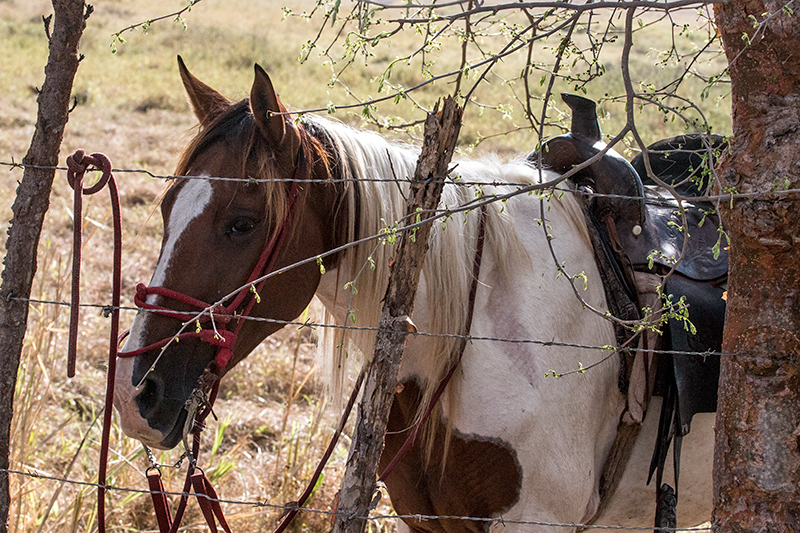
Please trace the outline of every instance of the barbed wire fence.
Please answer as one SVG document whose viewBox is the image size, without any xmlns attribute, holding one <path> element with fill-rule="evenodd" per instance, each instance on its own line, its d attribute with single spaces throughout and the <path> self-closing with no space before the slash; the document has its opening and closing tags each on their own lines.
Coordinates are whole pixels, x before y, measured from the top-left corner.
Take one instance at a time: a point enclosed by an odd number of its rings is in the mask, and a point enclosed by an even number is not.
<svg viewBox="0 0 800 533">
<path fill-rule="evenodd" d="M 524 525 L 571 529 L 580 528 L 607 530 L 632 531 L 655 531 L 672 532 L 695 531 L 711 531 L 710 527 L 675 528 L 663 527 L 643 527 L 594 524 L 565 523 L 531 520 L 520 520 L 506 519 L 502 517 L 490 518 L 469 516 L 412 514 L 408 515 L 383 515 L 372 514 L 357 518 L 369 522 L 408 519 L 422 522 L 442 519 L 466 521 L 505 525 Z M 110 485 L 100 485 L 93 482 L 76 480 L 26 471 L 6 469 L 3 471 L 13 475 L 45 480 L 77 486 L 95 488 L 104 487 L 107 491 L 142 495 L 161 494 L 178 498 L 185 494 L 181 492 L 144 490 Z M 218 498 L 202 495 L 206 499 L 224 504 L 262 509 L 268 509 L 282 512 L 292 509 L 292 505 L 280 505 L 257 501 L 246 501 Z M 336 512 L 328 510 L 303 507 L 302 512 L 330 517 L 336 516 Z"/>
<path fill-rule="evenodd" d="M 466 516 L 436 515 L 389 515 L 371 514 L 360 518 L 368 522 L 387 521 L 403 519 L 419 521 L 437 520 L 442 519 L 483 522 L 493 524 L 522 525 L 569 529 L 588 527 L 607 530 L 653 531 L 654 527 L 637 527 L 613 525 L 568 523 L 534 520 L 512 520 L 501 517 L 493 518 Z M 605 352 L 610 350 L 615 351 L 615 347 L 560 342 L 549 340 L 499 338 L 467 335 L 432 333 L 418 331 L 414 335 L 437 337 L 463 338 L 470 342 L 489 342 L 534 344 L 544 346 L 559 346 Z M 311 322 L 286 321 L 259 317 L 242 317 L 247 320 L 275 323 L 303 328 L 337 328 L 354 331 L 379 331 L 376 327 L 328 324 Z M 12 475 L 50 481 L 73 486 L 96 488 L 101 487 L 97 483 L 44 474 L 31 471 L 5 469 L 4 471 Z M 249 501 L 201 496 L 227 505 L 279 511 L 284 511 L 291 507 L 259 501 Z M 173 497 L 180 497 L 184 493 L 171 491 L 152 491 L 112 485 L 102 485 L 107 491 L 140 495 L 163 494 Z M 698 355 L 702 357 L 732 354 L 686 352 L 673 350 L 646 350 L 654 353 L 665 354 Z M 69 302 L 36 299 L 30 298 L 19 300 L 45 305 L 69 306 Z M 114 307 L 106 304 L 94 303 L 83 303 L 82 307 L 98 309 L 107 316 Z M 336 515 L 334 511 L 304 507 L 301 512 L 332 517 Z M 655 528 L 658 532 L 710 530 L 710 528 Z M 120 306 L 120 310 L 148 313 L 153 311 L 134 307 Z M 175 312 L 185 318 L 194 319 L 196 314 Z M 412 230 L 414 225 L 398 228 L 399 232 Z M 645 351 L 641 348 L 630 348 L 629 351 Z M 373 236 L 376 240 L 382 238 L 381 234 Z M 203 177 L 212 180 L 225 178 Z M 459 186 L 467 186 L 463 183 L 455 183 Z M 180 178 L 172 175 L 169 179 Z M 295 264 L 285 268 L 295 268 Z M 638 197 L 625 197 L 634 200 Z M 313 256 L 309 261 L 317 259 Z"/>
<path fill-rule="evenodd" d="M 498 338 L 467 335 L 432 333 L 419 330 L 416 334 L 420 336 L 462 338 L 470 342 L 488 342 L 534 344 L 546 347 L 551 346 L 560 346 L 602 352 L 615 352 L 615 347 L 559 342 L 551 340 Z M 405 519 L 420 520 L 450 519 L 562 528 L 584 527 L 582 524 L 570 524 L 531 520 L 505 520 L 501 518 L 492 519 L 464 516 L 390 515 L 392 516 L 372 515 L 363 519 L 370 521 Z M 374 327 L 326 324 L 311 322 L 286 321 L 257 317 L 244 317 L 245 320 L 268 322 L 305 328 L 340 328 L 347 331 L 379 331 Z M 48 480 L 73 485 L 88 487 L 97 487 L 96 483 L 88 482 L 18 470 L 7 470 L 10 474 Z M 476 208 L 475 203 L 471 202 L 439 213 L 434 213 L 423 221 L 397 228 L 397 232 L 409 231 L 419 224 L 456 211 Z M 283 506 L 261 502 L 218 499 L 220 503 L 231 505 L 279 510 L 286 509 Z M 85 303 L 83 307 L 99 309 L 106 317 L 115 308 L 106 304 L 94 303 Z M 70 306 L 67 302 L 27 298 L 23 301 L 45 305 Z M 147 494 L 153 491 L 132 489 L 124 487 L 108 486 L 108 490 L 136 494 Z M 605 526 L 591 526 L 592 528 L 617 530 L 636 530 L 653 529 L 609 525 Z M 671 350 L 656 350 L 655 353 L 672 354 L 687 354 L 703 356 L 729 354 L 701 354 Z M 461 187 L 487 184 L 447 180 L 447 184 Z M 303 508 L 303 511 L 314 514 L 333 515 L 329 510 Z M 197 318 L 198 314 L 175 312 L 190 323 Z M 510 197 L 528 193 L 524 188 L 530 184 L 519 183 L 511 185 L 522 191 Z M 120 310 L 140 312 L 137 307 L 119 306 Z M 203 176 L 202 179 L 229 181 L 231 179 Z M 158 179 L 180 179 L 180 176 L 157 176 Z M 298 265 L 294 264 L 277 271 L 274 276 Z M 134 169 L 119 169 L 115 172 L 141 172 Z M 375 234 L 371 239 L 385 239 L 385 234 Z M 687 529 L 664 528 L 663 531 L 683 531 Z M 165 495 L 180 496 L 180 493 L 166 491 Z M 574 193 L 573 189 L 563 188 L 558 191 Z M 3 162 L 2 164 L 18 167 L 23 165 Z M 305 262 L 317 261 L 317 256 L 308 258 Z M 569 370 L 553 374 L 562 375 L 573 372 Z M 391 178 L 380 181 L 396 182 L 398 179 Z M 486 201 L 501 201 L 497 198 L 490 197 Z M 637 200 L 641 198 L 630 196 L 622 198 Z M 630 351 L 639 351 L 644 349 L 630 347 Z M 543 184 L 547 187 L 556 187 L 557 184 Z M 152 312 L 144 308 L 141 312 Z M 271 181 L 285 181 L 280 179 Z"/>
<path fill-rule="evenodd" d="M 667 4 L 652 2 L 601 2 L 584 6 L 569 6 L 565 7 L 563 3 L 531 2 L 514 5 L 513 8 L 528 9 L 554 9 L 563 8 L 581 13 L 593 11 L 599 9 L 618 9 L 622 10 L 640 8 L 664 10 L 667 17 L 670 9 L 696 5 L 702 3 L 687 0 Z M 718 194 L 708 195 L 698 198 L 692 198 L 716 202 L 732 202 L 736 200 L 752 198 L 777 198 L 787 195 L 793 195 L 799 193 L 800 189 L 778 187 L 773 190 L 766 191 L 740 192 L 733 190 Z M 496 15 L 499 10 L 512 9 L 512 7 L 501 7 L 485 6 L 479 2 L 451 2 L 455 6 L 469 5 L 472 9 L 468 9 L 457 15 L 434 20 L 442 20 L 447 27 L 452 27 L 456 21 L 466 21 L 469 28 L 469 17 L 492 13 Z M 474 342 L 530 343 L 544 346 L 559 345 L 588 350 L 608 351 L 609 347 L 562 343 L 539 339 L 509 339 L 466 336 L 467 340 Z M 486 65 L 487 70 L 503 58 L 513 53 L 525 50 L 525 46 L 531 47 L 531 42 L 527 41 L 524 46 L 513 47 L 468 66 L 470 71 Z M 381 124 L 381 119 L 376 117 L 374 105 L 379 103 L 379 99 L 359 101 L 355 104 L 341 105 L 337 109 L 345 109 L 349 107 L 365 109 L 363 115 L 376 124 Z M 632 96 L 641 101 L 657 105 L 667 111 L 675 113 L 680 116 L 680 110 L 667 106 L 659 100 L 667 89 L 661 88 L 647 95 L 643 94 L 636 94 Z M 97 487 L 95 484 L 51 476 L 47 476 L 19 470 L 4 469 L 4 471 L 13 475 L 35 477 L 70 484 Z M 362 330 L 366 328 L 346 325 L 329 325 L 310 322 L 274 321 L 281 324 L 301 327 L 336 327 L 348 330 Z M 393 20 L 399 27 L 420 23 L 431 25 L 432 17 L 423 18 L 407 15 Z M 365 28 L 366 12 L 362 10 L 357 12 L 355 10 L 342 20 L 346 23 L 357 23 L 361 29 Z M 175 179 L 177 176 L 159 175 L 141 169 L 115 169 L 114 172 L 123 173 L 137 173 L 148 175 L 153 178 L 165 180 Z M 47 166 L 25 165 L 12 159 L 10 162 L 0 161 L 0 165 L 7 167 L 11 170 L 28 166 L 38 168 L 46 168 L 50 170 L 63 170 L 60 166 Z M 399 97 L 408 98 L 410 93 L 420 87 L 395 87 L 394 93 L 383 98 L 388 101 Z M 272 508 L 276 510 L 285 508 L 282 506 L 269 505 L 261 502 L 254 502 L 219 500 L 223 503 L 237 505 Z M 579 527 L 581 524 L 559 524 L 531 521 L 506 521 L 510 523 L 570 528 Z M 518 101 L 529 107 L 530 102 L 536 100 L 531 92 L 527 74 L 525 80 L 525 96 L 518 97 Z M 13 297 L 17 300 L 32 303 L 63 306 L 68 304 L 64 302 L 49 300 Z M 545 115 L 544 111 L 541 121 L 537 121 L 533 113 L 527 113 L 530 120 L 530 129 L 537 130 L 541 133 L 545 123 Z M 459 71 L 452 71 L 438 77 L 434 76 L 420 88 L 441 79 L 452 78 L 459 76 Z M 482 105 L 471 97 L 473 91 L 484 78 L 485 74 L 477 80 L 464 99 L 478 105 Z M 122 487 L 108 486 L 109 490 L 144 494 L 150 491 L 139 491 Z M 463 520 L 476 520 L 503 523 L 503 519 L 485 519 L 470 517 L 445 517 Z M 87 307 L 100 308 L 104 313 L 114 308 L 100 303 L 82 304 Z M 385 8 L 399 8 L 399 6 L 391 6 L 384 3 L 372 2 L 359 2 L 359 8 L 363 8 L 362 4 L 378 6 Z M 468 28 L 465 33 L 466 37 L 465 42 L 476 43 L 474 29 Z M 632 528 L 617 526 L 590 526 L 601 529 L 629 529 L 633 530 L 644 529 L 652 530 L 654 528 Z M 552 91 L 552 80 L 558 76 L 554 75 L 550 79 L 550 84 L 545 95 L 543 109 L 547 109 L 547 100 Z M 363 518 L 367 520 L 380 520 L 397 519 L 397 516 L 372 516 Z M 122 43 L 120 37 L 124 32 L 134 29 L 141 25 L 133 25 L 117 33 L 114 39 Z M 430 516 L 412 515 L 404 518 L 423 520 L 442 518 Z M 336 16 L 329 11 L 324 19 L 333 25 L 336 21 Z M 432 13 L 435 5 L 423 5 L 413 7 L 419 11 L 427 9 Z M 194 178 L 230 180 L 235 178 L 219 178 L 180 176 L 181 180 Z M 420 47 L 419 55 L 424 56 L 430 43 L 427 39 L 425 44 Z M 368 40 L 364 35 L 359 37 L 364 37 L 354 49 L 363 48 Z M 312 110 L 305 110 L 300 113 L 318 111 L 331 111 L 331 106 Z M 327 514 L 331 511 L 304 509 L 305 512 Z M 458 206 L 466 210 L 475 209 L 479 204 L 471 204 L 466 206 Z M 417 332 L 422 336 L 441 336 L 444 334 Z M 633 197 L 597 194 L 597 196 L 609 196 L 624 199 L 633 199 Z M 502 184 L 523 189 L 528 184 Z M 694 74 L 688 67 L 681 78 Z M 436 213 L 432 216 L 446 216 L 453 211 Z M 572 189 L 557 189 L 565 193 L 576 194 Z M 658 352 L 666 354 L 685 353 L 668 350 Z M 442 32 L 431 31 L 426 35 L 433 36 L 440 35 Z M 683 531 L 683 529 L 661 528 L 665 531 Z M 769 16 L 758 28 L 759 30 L 766 26 Z M 271 320 L 248 316 L 248 320 Z M 342 70 L 349 68 L 355 62 L 349 61 Z M 185 9 L 172 15 L 180 18 Z M 121 310 L 137 310 L 134 308 L 121 306 Z M 413 226 L 406 226 L 398 231 L 409 230 Z M 414 126 L 415 122 L 410 122 L 402 126 Z M 317 46 L 315 40 L 308 52 Z M 518 194 L 525 194 L 529 190 L 514 192 Z M 459 185 L 471 186 L 475 183 L 463 183 Z M 560 24 L 557 29 L 564 29 L 566 25 Z M 592 78 L 585 80 L 578 80 L 587 84 Z M 466 64 L 462 64 L 461 72 L 465 71 Z M 487 201 L 500 201 L 501 199 L 495 198 Z M 380 239 L 381 235 L 375 235 L 373 239 Z M 326 53 L 332 48 L 333 42 L 328 47 Z M 686 200 L 676 193 L 676 198 Z M 568 22 L 577 23 L 577 18 Z M 401 127 L 393 124 L 392 129 Z M 190 6 L 200 2 L 190 2 Z M 534 26 L 523 31 L 531 31 Z M 446 335 L 454 337 L 462 337 L 458 335 Z M 181 495 L 177 493 L 168 493 L 170 495 Z M 725 356 L 735 354 L 721 353 Z M 635 123 L 632 128 L 635 134 Z M 759 36 L 757 30 L 755 37 Z M 247 179 L 241 181 L 254 181 Z M 701 2 L 705 4 L 712 2 Z M 710 354 L 699 354 L 705 356 Z M 338 80 L 337 83 L 344 83 Z"/>
<path fill-rule="evenodd" d="M 604 352 L 616 350 L 612 347 L 558 342 L 551 340 L 498 338 L 451 334 L 441 334 L 419 331 L 416 335 L 423 336 L 463 338 L 471 342 L 492 342 L 534 344 L 545 346 L 564 346 L 579 349 Z M 377 331 L 377 328 L 360 326 L 324 324 L 311 322 L 281 321 L 273 319 L 246 316 L 246 320 L 260 321 L 278 323 L 282 325 L 292 325 L 302 328 L 341 328 L 345 330 L 360 331 L 366 330 Z M 97 486 L 94 484 L 71 480 L 22 471 L 8 471 L 16 475 L 24 475 L 68 483 L 74 483 L 84 486 Z M 257 502 L 240 502 L 222 499 L 220 503 L 261 507 L 272 509 L 280 508 L 280 506 L 268 505 Z M 557 524 L 532 520 L 534 521 L 520 521 L 512 523 L 535 525 L 549 525 L 555 527 L 576 527 L 572 524 Z M 99 309 L 106 317 L 114 308 L 106 304 L 88 303 L 81 306 Z M 24 299 L 28 302 L 49 305 L 68 306 L 68 302 L 34 299 Z M 470 182 L 448 181 L 448 185 L 459 186 L 475 186 Z M 187 319 L 189 323 L 197 316 L 193 314 L 175 313 Z M 474 210 L 475 204 L 470 204 L 454 207 L 454 211 L 469 208 Z M 141 494 L 149 491 L 138 491 L 116 487 L 109 487 L 110 490 L 117 490 L 130 491 Z M 409 231 L 414 228 L 414 224 L 397 228 L 398 232 Z M 434 519 L 433 517 L 415 515 L 407 518 L 424 520 Z M 119 309 L 138 312 L 138 308 L 121 306 Z M 425 221 L 452 211 L 448 210 L 440 213 L 435 213 Z M 326 514 L 330 511 L 312 509 L 308 512 Z M 513 184 L 524 192 L 525 183 Z M 687 353 L 668 350 L 664 350 L 664 354 Z M 385 238 L 384 234 L 378 234 L 371 237 L 375 239 Z M 389 519 L 388 517 L 371 517 L 370 520 Z M 218 179 L 227 181 L 227 178 L 202 177 L 213 180 Z M 176 176 L 165 176 L 164 179 L 180 179 Z M 610 529 L 625 529 L 620 526 L 609 526 Z M 461 520 L 468 520 L 474 518 L 468 517 L 456 517 Z M 306 261 L 316 261 L 316 257 L 311 257 Z M 573 192 L 572 189 L 560 189 L 566 192 Z M 490 201 L 499 201 L 498 199 L 489 197 Z M 392 182 L 397 180 L 393 179 L 381 180 Z M 475 520 L 488 521 L 484 517 Z M 631 348 L 633 352 L 639 348 Z M 132 168 L 123 170 L 134 171 Z M 566 371 L 557 374 L 570 373 Z M 21 166 L 14 162 L 14 166 Z M 292 265 L 286 269 L 297 266 Z M 632 200 L 637 198 L 627 197 Z M 146 308 L 143 312 L 149 312 Z"/>
<path fill-rule="evenodd" d="M 605 198 L 612 198 L 635 201 L 640 201 L 642 197 L 636 196 L 598 192 L 588 192 L 577 189 L 559 188 L 558 184 L 568 177 L 591 165 L 597 159 L 575 168 L 574 172 L 566 173 L 551 183 L 538 184 L 532 188 L 530 183 L 516 182 L 447 180 L 445 185 L 464 186 L 502 186 L 520 189 L 510 195 L 526 194 L 530 191 L 551 189 L 558 193 Z M 777 185 L 769 190 L 748 192 L 736 192 L 732 191 L 720 194 L 705 194 L 686 196 L 677 191 L 672 198 L 677 202 L 706 201 L 704 202 L 732 201 L 746 199 L 775 199 L 783 196 L 799 194 L 799 188 L 787 188 Z M 290 183 L 294 178 L 258 178 L 250 177 L 240 178 L 230 177 L 157 174 L 145 169 L 129 168 L 114 168 L 113 172 L 119 174 L 140 174 L 166 182 L 174 180 L 207 180 L 225 182 L 254 183 Z M 309 179 L 309 183 L 342 183 L 365 182 L 409 183 L 407 178 L 369 178 L 361 179 L 353 178 Z M 31 168 L 67 171 L 67 167 L 59 166 L 32 165 L 17 162 L 0 160 L 0 166 L 8 167 L 8 170 Z M 491 201 L 501 201 L 507 197 L 487 199 Z M 477 206 L 471 205 L 462 207 L 472 209 Z M 679 150 L 669 150 L 672 154 L 680 152 Z M 443 212 L 451 213 L 456 210 L 448 210 Z"/>
</svg>

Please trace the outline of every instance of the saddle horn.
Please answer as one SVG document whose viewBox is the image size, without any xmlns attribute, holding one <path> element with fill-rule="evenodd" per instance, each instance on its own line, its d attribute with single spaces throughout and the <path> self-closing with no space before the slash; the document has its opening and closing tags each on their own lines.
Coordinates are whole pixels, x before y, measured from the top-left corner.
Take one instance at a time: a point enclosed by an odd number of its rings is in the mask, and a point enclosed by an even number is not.
<svg viewBox="0 0 800 533">
<path fill-rule="evenodd" d="M 644 188 L 639 176 L 633 167 L 611 148 L 602 159 L 570 177 L 569 181 L 584 194 L 578 196 L 590 223 L 597 226 L 603 240 L 613 244 L 610 249 L 621 250 L 651 250 L 655 248 L 654 239 L 646 221 Z M 562 174 L 583 163 L 605 148 L 594 101 L 578 95 L 562 93 L 561 98 L 572 110 L 571 132 L 554 137 L 544 142 L 540 153 L 535 150 L 526 159 L 535 165 L 541 156 L 542 164 L 554 171 Z M 627 263 L 626 258 L 620 258 L 623 264 Z"/>
<path fill-rule="evenodd" d="M 572 112 L 571 129 L 572 136 L 584 137 L 593 143 L 601 140 L 601 132 L 596 111 L 596 103 L 592 100 L 578 95 L 567 93 L 562 93 L 561 98 L 570 108 Z"/>
</svg>

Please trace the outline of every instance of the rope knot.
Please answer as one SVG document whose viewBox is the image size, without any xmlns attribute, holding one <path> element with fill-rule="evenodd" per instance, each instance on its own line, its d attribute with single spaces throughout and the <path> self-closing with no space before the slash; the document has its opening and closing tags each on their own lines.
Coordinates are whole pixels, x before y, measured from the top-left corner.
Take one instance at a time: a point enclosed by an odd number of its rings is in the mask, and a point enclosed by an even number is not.
<svg viewBox="0 0 800 533">
<path fill-rule="evenodd" d="M 149 293 L 148 287 L 142 283 L 137 283 L 135 289 L 134 302 L 137 307 L 141 307 Z"/>
<path fill-rule="evenodd" d="M 67 158 L 68 174 L 68 184 L 75 190 L 81 188 L 82 195 L 91 195 L 101 190 L 108 182 L 112 176 L 112 168 L 110 160 L 105 154 L 97 152 L 90 155 L 86 155 L 83 149 L 78 149 L 76 152 Z M 82 188 L 82 182 L 84 174 L 91 166 L 102 171 L 102 175 L 98 182 L 88 188 Z"/>
<path fill-rule="evenodd" d="M 85 154 L 85 150 L 78 148 L 75 153 L 67 157 L 67 165 L 69 169 L 74 172 L 80 172 L 81 170 L 85 171 L 87 166 L 83 165 L 83 161 Z"/>
<path fill-rule="evenodd" d="M 199 332 L 200 340 L 206 343 L 223 348 L 233 348 L 237 337 L 235 333 L 225 330 L 204 329 Z"/>
</svg>

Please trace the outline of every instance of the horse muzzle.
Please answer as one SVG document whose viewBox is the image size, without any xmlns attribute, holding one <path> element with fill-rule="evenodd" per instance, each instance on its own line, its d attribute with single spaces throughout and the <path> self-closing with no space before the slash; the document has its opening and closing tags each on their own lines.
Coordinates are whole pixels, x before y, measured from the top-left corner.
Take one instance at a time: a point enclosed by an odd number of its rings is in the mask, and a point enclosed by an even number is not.
<svg viewBox="0 0 800 533">
<path fill-rule="evenodd" d="M 182 440 L 187 413 L 182 401 L 165 399 L 164 388 L 159 379 L 148 376 L 137 389 L 132 380 L 133 360 L 119 359 L 115 384 L 114 405 L 120 416 L 120 424 L 124 433 L 150 447 L 161 449 L 172 449 Z"/>
<path fill-rule="evenodd" d="M 114 406 L 120 414 L 120 424 L 124 433 L 150 447 L 161 449 L 171 449 L 181 442 L 186 432 L 188 414 L 186 406 L 192 387 L 183 381 L 192 379 L 186 375 L 197 369 L 183 368 L 179 375 L 170 376 L 150 371 L 141 372 L 138 367 L 146 363 L 137 357 L 133 358 L 120 357 L 117 362 L 117 369 L 115 381 Z"/>
</svg>

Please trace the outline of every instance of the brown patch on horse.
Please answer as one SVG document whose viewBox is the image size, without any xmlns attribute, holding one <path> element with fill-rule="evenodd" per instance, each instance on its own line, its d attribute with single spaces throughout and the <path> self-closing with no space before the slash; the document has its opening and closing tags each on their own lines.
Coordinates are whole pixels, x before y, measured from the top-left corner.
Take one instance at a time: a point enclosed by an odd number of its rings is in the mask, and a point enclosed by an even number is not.
<svg viewBox="0 0 800 533">
<path fill-rule="evenodd" d="M 399 515 L 410 514 L 475 517 L 491 519 L 501 515 L 512 507 L 519 499 L 522 479 L 522 469 L 515 451 L 510 444 L 499 439 L 466 434 L 454 430 L 447 440 L 444 424 L 439 422 L 429 460 L 425 459 L 424 439 L 419 439 L 387 479 L 386 483 L 394 507 Z M 405 383 L 402 391 L 396 394 L 390 415 L 384 449 L 380 462 L 381 470 L 385 468 L 403 444 L 417 416 L 421 395 L 419 385 L 413 380 Z M 423 533 L 488 532 L 492 521 L 440 519 L 433 521 L 406 521 L 413 532 Z M 445 453 L 445 443 L 448 439 L 450 444 Z"/>
</svg>

